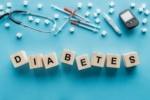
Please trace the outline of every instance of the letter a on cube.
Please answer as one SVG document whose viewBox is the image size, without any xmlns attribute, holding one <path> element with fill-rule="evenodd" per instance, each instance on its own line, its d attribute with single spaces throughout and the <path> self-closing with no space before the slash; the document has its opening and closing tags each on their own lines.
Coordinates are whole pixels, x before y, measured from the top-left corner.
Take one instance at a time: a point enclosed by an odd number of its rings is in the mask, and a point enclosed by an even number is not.
<svg viewBox="0 0 150 100">
<path fill-rule="evenodd" d="M 87 54 L 82 56 L 76 57 L 77 67 L 78 65 L 78 70 L 81 70 L 86 69 L 91 67 L 90 60 L 89 61 L 89 56 Z"/>
<path fill-rule="evenodd" d="M 61 61 L 62 62 L 66 64 L 73 65 L 76 54 L 76 52 L 71 51 L 64 49 L 62 54 Z"/>
<path fill-rule="evenodd" d="M 127 68 L 139 65 L 140 63 L 137 52 L 130 52 L 132 53 L 123 54 L 123 58 L 125 67 L 127 67 Z"/>
<path fill-rule="evenodd" d="M 26 51 L 21 51 L 17 53 L 10 56 L 10 58 L 15 68 L 19 67 L 27 63 L 28 63 L 28 58 L 25 52 Z"/>
<path fill-rule="evenodd" d="M 107 57 L 107 67 L 112 68 L 120 68 L 120 55 L 114 54 L 108 54 Z"/>
<path fill-rule="evenodd" d="M 103 67 L 104 67 L 105 59 L 105 54 L 101 54 L 94 52 L 92 55 L 91 64 L 92 66 Z"/>
<path fill-rule="evenodd" d="M 37 54 L 39 55 L 30 56 L 28 57 L 29 61 L 30 69 L 40 68 L 44 66 L 42 58 L 44 56 L 41 54 Z"/>
<path fill-rule="evenodd" d="M 51 68 L 57 66 L 58 66 L 58 60 L 56 54 L 57 53 L 52 53 L 50 54 L 49 54 L 43 57 L 43 61 L 46 69 Z"/>
</svg>

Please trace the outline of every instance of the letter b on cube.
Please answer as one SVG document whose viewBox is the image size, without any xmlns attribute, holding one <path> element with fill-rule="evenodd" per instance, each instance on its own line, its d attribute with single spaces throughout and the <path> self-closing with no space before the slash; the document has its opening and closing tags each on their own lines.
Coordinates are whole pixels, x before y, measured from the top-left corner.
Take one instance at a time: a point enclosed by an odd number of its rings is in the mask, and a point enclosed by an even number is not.
<svg viewBox="0 0 150 100">
<path fill-rule="evenodd" d="M 66 64 L 73 65 L 76 54 L 76 52 L 71 51 L 64 49 L 62 54 L 61 61 L 62 62 Z"/>
</svg>

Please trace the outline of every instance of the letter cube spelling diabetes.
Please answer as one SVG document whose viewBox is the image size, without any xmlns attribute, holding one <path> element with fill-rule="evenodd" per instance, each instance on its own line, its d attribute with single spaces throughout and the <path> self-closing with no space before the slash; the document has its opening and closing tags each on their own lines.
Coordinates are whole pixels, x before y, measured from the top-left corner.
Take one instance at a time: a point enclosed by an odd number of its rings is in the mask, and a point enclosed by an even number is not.
<svg viewBox="0 0 150 100">
<path fill-rule="evenodd" d="M 103 67 L 104 67 L 105 61 L 105 54 L 101 54 L 94 52 L 92 55 L 91 64 L 92 66 Z"/>
<path fill-rule="evenodd" d="M 43 59 L 44 65 L 46 69 L 51 68 L 57 66 L 58 66 L 58 60 L 56 54 L 57 53 L 53 53 L 49 54 L 43 57 Z"/>
<path fill-rule="evenodd" d="M 76 52 L 71 51 L 64 49 L 62 54 L 61 61 L 61 62 L 66 64 L 73 65 L 76 54 Z"/>
<path fill-rule="evenodd" d="M 125 67 L 129 68 L 130 67 L 136 66 L 140 64 L 137 52 L 133 52 L 125 54 L 122 55 L 123 57 Z"/>
<path fill-rule="evenodd" d="M 21 51 L 17 53 L 10 56 L 10 58 L 15 68 L 19 67 L 27 63 L 28 63 L 28 58 L 25 52 L 26 51 Z"/>
<path fill-rule="evenodd" d="M 120 68 L 120 55 L 114 54 L 108 54 L 107 57 L 106 63 L 107 65 L 106 66 L 110 68 Z"/>
<path fill-rule="evenodd" d="M 87 54 L 82 56 L 76 57 L 76 61 L 78 68 L 78 70 L 81 70 L 86 69 L 91 67 L 90 60 L 89 61 L 89 56 Z"/>
</svg>

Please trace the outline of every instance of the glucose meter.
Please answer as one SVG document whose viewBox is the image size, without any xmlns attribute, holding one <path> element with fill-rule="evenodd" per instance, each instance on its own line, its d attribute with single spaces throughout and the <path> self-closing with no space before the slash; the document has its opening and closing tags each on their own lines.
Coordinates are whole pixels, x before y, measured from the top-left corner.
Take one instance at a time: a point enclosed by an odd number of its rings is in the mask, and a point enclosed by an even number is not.
<svg viewBox="0 0 150 100">
<path fill-rule="evenodd" d="M 119 14 L 119 16 L 125 25 L 128 29 L 132 29 L 137 26 L 139 25 L 139 21 L 138 20 L 132 12 L 128 9 L 125 10 Z"/>
</svg>

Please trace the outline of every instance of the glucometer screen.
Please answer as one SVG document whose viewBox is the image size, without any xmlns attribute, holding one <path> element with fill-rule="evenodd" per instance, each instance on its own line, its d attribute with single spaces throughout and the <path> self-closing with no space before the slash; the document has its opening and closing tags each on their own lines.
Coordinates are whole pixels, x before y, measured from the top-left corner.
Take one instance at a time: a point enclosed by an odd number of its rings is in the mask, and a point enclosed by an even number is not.
<svg viewBox="0 0 150 100">
<path fill-rule="evenodd" d="M 126 11 L 126 12 L 121 15 L 121 16 L 124 21 L 125 22 L 126 22 L 134 17 L 132 15 L 129 11 Z"/>
</svg>

